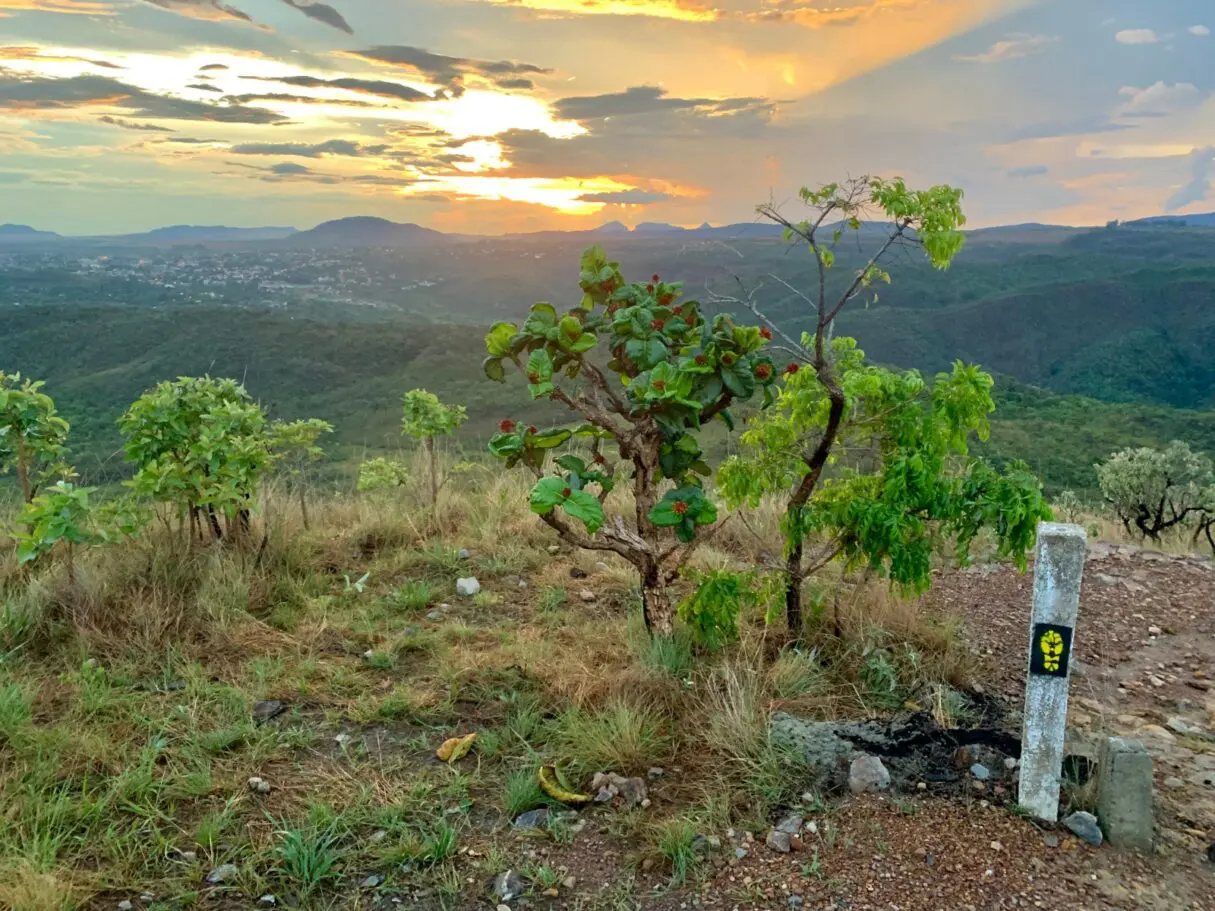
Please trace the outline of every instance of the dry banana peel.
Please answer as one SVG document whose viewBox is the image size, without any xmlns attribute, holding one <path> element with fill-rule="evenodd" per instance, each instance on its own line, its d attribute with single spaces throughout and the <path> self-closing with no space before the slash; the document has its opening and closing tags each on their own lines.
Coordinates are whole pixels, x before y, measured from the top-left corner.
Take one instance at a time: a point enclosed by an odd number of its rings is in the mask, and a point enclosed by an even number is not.
<svg viewBox="0 0 1215 911">
<path fill-rule="evenodd" d="M 540 786 L 544 793 L 555 800 L 568 805 L 577 806 L 587 804 L 593 800 L 592 796 L 576 792 L 565 786 L 560 779 L 555 766 L 547 765 L 539 768 L 538 777 Z"/>
<path fill-rule="evenodd" d="M 445 740 L 436 752 L 437 758 L 446 763 L 452 764 L 467 755 L 478 735 L 474 732 L 462 737 L 455 737 Z"/>
</svg>

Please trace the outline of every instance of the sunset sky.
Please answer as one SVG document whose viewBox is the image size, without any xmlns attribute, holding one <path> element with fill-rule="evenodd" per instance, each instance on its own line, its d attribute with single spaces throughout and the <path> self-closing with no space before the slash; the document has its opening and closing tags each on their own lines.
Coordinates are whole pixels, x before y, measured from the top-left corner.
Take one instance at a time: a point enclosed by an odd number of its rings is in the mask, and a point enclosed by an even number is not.
<svg viewBox="0 0 1215 911">
<path fill-rule="evenodd" d="M 1215 1 L 1189 0 L 330 0 L 0 0 L 0 220 L 73 234 L 125 232 L 176 223 L 309 226 L 330 218 L 366 213 L 447 230 L 482 233 L 591 226 L 610 220 L 714 224 L 750 220 L 756 203 L 787 198 L 799 185 L 866 173 L 904 176 L 914 184 L 949 182 L 964 187 L 972 226 L 1036 221 L 1082 225 L 1160 213 L 1215 210 Z"/>
</svg>

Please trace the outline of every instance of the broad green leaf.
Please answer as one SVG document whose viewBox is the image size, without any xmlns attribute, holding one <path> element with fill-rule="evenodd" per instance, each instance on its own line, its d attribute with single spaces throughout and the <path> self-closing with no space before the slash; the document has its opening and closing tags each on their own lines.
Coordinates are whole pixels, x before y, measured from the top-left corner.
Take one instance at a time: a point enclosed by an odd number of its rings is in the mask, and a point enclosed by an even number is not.
<svg viewBox="0 0 1215 911">
<path fill-rule="evenodd" d="M 537 482 L 532 489 L 529 496 L 530 506 L 533 512 L 543 515 L 551 511 L 566 500 L 568 492 L 572 492 L 564 479 L 557 477 L 546 477 Z"/>
<path fill-rule="evenodd" d="M 584 523 L 589 534 L 594 534 L 602 525 L 605 519 L 603 508 L 598 499 L 585 490 L 573 489 L 563 503 L 563 508 L 568 515 Z"/>
</svg>

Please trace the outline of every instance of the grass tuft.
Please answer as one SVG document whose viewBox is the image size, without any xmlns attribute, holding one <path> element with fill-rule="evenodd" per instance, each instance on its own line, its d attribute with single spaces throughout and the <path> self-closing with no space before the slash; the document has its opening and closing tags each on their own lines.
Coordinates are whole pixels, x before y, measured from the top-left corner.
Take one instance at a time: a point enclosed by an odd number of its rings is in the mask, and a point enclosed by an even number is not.
<svg viewBox="0 0 1215 911">
<path fill-rule="evenodd" d="M 571 708 L 555 721 L 555 749 L 578 773 L 586 775 L 596 771 L 643 772 L 664 758 L 670 745 L 670 737 L 665 733 L 666 719 L 652 706 L 617 698 L 601 709 Z"/>
</svg>

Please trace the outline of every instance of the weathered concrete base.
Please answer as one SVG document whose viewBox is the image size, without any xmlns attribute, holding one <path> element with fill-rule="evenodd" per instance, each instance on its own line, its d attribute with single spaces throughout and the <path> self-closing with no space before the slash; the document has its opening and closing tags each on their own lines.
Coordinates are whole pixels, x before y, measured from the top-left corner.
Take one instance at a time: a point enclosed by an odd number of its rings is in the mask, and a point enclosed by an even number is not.
<svg viewBox="0 0 1215 911">
<path fill-rule="evenodd" d="M 1140 741 L 1119 737 L 1108 737 L 1101 744 L 1098 756 L 1098 796 L 1097 815 L 1107 841 L 1116 847 L 1135 848 L 1148 853 L 1153 851 L 1153 769 L 1152 758 Z"/>
</svg>

